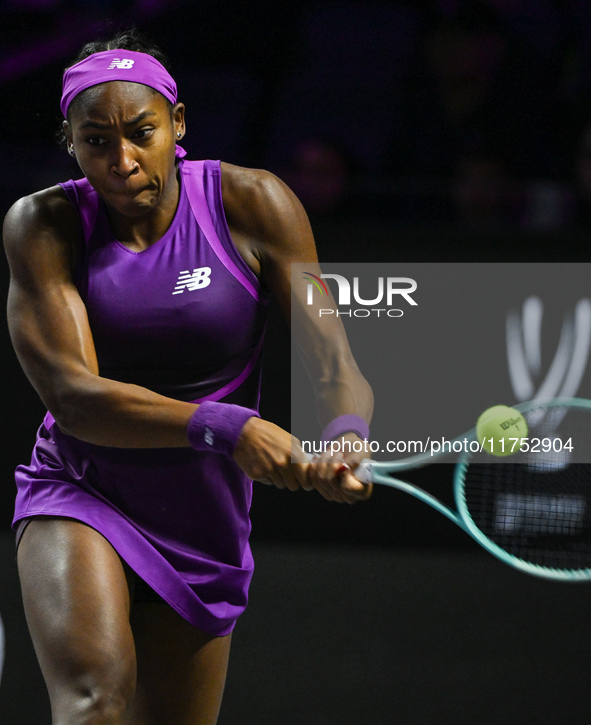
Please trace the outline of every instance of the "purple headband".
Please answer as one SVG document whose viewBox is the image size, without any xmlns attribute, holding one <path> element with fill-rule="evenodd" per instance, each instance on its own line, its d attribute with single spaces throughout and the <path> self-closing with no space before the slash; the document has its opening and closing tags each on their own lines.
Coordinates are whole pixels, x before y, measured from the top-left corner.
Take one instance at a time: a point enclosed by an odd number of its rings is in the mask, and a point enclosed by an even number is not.
<svg viewBox="0 0 591 725">
<path fill-rule="evenodd" d="M 88 88 L 102 83 L 117 80 L 139 83 L 151 87 L 160 93 L 174 105 L 177 99 L 177 87 L 175 81 L 161 63 L 149 54 L 128 50 L 114 49 L 93 54 L 66 70 L 63 77 L 63 91 L 60 105 L 63 115 L 67 117 L 67 111 L 72 101 L 79 93 Z"/>
</svg>

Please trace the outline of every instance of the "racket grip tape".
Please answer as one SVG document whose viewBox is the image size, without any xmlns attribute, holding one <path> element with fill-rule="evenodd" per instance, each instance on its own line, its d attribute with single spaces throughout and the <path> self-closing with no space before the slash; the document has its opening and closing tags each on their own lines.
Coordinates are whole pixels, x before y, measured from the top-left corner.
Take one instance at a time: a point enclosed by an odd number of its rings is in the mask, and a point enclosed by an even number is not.
<svg viewBox="0 0 591 725">
<path fill-rule="evenodd" d="M 374 461 L 370 459 L 363 459 L 352 474 L 362 483 L 372 483 L 372 478 L 371 473 Z M 349 465 L 343 462 L 336 472 L 338 476 L 347 471 L 351 470 Z M 305 454 L 309 462 L 312 462 L 315 458 L 310 454 Z"/>
<path fill-rule="evenodd" d="M 359 464 L 355 470 L 354 474 L 357 479 L 361 482 L 367 484 L 372 482 L 372 470 L 374 462 L 370 459 L 363 459 Z"/>
<path fill-rule="evenodd" d="M 373 462 L 369 459 L 364 459 L 356 468 L 353 474 L 361 483 L 372 483 L 371 472 Z M 350 466 L 344 462 L 337 470 L 335 474 L 340 475 L 351 470 Z"/>
</svg>

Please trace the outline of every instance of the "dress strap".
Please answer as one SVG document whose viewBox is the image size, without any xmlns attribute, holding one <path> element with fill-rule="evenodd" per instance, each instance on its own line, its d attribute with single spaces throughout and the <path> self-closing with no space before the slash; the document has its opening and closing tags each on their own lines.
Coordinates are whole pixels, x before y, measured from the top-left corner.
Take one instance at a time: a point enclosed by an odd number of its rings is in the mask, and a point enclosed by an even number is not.
<svg viewBox="0 0 591 725">
<path fill-rule="evenodd" d="M 79 212 L 82 228 L 84 240 L 88 244 L 94 230 L 97 220 L 99 205 L 99 197 L 97 193 L 86 178 L 76 180 L 70 180 L 60 184 L 70 202 Z"/>
<path fill-rule="evenodd" d="M 207 203 L 204 181 L 204 176 L 206 172 L 205 161 L 185 161 L 180 164 L 181 171 L 188 199 L 195 218 L 213 252 L 228 271 L 251 295 L 258 302 L 264 301 L 264 297 L 238 266 L 225 249 L 215 229 L 210 210 Z"/>
</svg>

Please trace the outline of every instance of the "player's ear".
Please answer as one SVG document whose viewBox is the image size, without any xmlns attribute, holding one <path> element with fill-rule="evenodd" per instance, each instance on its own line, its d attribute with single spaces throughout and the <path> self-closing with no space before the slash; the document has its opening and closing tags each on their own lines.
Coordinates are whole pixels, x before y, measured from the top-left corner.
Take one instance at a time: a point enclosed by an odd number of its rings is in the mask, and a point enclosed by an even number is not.
<svg viewBox="0 0 591 725">
<path fill-rule="evenodd" d="M 71 156 L 75 156 L 74 150 L 73 139 L 73 135 L 71 126 L 67 120 L 63 120 L 62 127 L 65 135 L 66 141 L 66 147 L 68 152 Z"/>
<path fill-rule="evenodd" d="M 173 106 L 172 111 L 172 118 L 174 127 L 175 135 L 176 139 L 181 139 L 185 134 L 186 129 L 185 126 L 185 107 L 183 103 L 178 103 Z"/>
</svg>

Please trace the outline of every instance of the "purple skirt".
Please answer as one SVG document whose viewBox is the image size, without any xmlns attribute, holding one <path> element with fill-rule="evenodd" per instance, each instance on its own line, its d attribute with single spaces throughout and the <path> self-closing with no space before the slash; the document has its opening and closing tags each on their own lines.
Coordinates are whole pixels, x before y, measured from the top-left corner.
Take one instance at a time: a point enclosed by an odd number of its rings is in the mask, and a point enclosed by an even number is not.
<svg viewBox="0 0 591 725">
<path fill-rule="evenodd" d="M 22 519 L 38 516 L 59 516 L 79 520 L 101 533 L 136 573 L 183 617 L 197 627 L 217 636 L 227 635 L 246 606 L 254 566 L 249 544 L 252 483 L 232 461 L 223 455 L 198 452 L 188 448 L 158 449 L 116 449 L 84 443 L 61 432 L 48 412 L 38 433 L 30 465 L 16 467 L 17 495 L 13 527 Z"/>
</svg>

